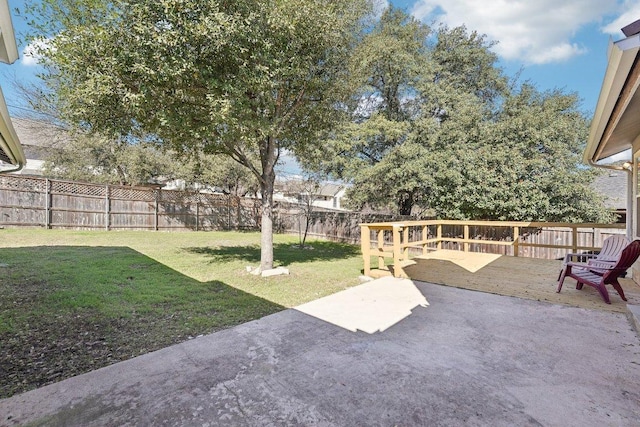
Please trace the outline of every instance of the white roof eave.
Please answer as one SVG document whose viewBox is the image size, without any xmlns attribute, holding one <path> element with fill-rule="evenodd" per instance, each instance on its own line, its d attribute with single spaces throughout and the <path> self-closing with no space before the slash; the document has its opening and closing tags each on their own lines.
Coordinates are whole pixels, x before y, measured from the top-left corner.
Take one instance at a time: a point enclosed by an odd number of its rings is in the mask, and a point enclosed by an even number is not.
<svg viewBox="0 0 640 427">
<path fill-rule="evenodd" d="M 0 61 L 9 64 L 15 62 L 18 58 L 18 50 L 11 18 L 8 0 L 0 0 Z"/>
<path fill-rule="evenodd" d="M 1 88 L 0 89 L 0 147 L 7 155 L 11 161 L 11 163 L 21 169 L 26 163 L 26 159 L 20 142 L 11 121 Z"/>
<path fill-rule="evenodd" d="M 7 169 L 3 167 L 0 172 L 6 172 L 10 170 L 20 170 L 26 163 L 26 159 L 21 145 L 12 123 L 1 88 L 0 89 L 0 148 L 4 153 L 10 162 L 16 168 Z M 8 0 L 0 0 L 0 61 L 9 64 L 15 62 L 18 58 L 18 51 L 8 3 Z"/>
<path fill-rule="evenodd" d="M 608 51 L 608 63 L 593 119 L 591 124 L 589 136 L 584 153 L 583 159 L 586 163 L 600 161 L 599 155 L 603 147 L 601 147 L 603 134 L 626 82 L 628 76 L 631 71 L 640 47 L 640 35 L 635 35 L 614 43 L 611 40 Z M 630 147 L 625 147 L 619 151 L 623 151 Z"/>
</svg>

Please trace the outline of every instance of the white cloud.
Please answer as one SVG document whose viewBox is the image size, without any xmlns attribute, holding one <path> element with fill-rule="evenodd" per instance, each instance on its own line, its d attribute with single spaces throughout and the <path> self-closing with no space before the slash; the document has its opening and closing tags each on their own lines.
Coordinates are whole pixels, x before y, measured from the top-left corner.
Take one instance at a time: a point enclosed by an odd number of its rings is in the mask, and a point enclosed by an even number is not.
<svg viewBox="0 0 640 427">
<path fill-rule="evenodd" d="M 604 159 L 600 162 L 598 163 L 604 164 L 608 164 L 613 163 L 630 160 L 632 159 L 631 151 L 630 149 L 617 154 L 613 155 Z"/>
<path fill-rule="evenodd" d="M 476 0 L 417 0 L 412 13 L 419 19 L 429 21 L 434 19 L 451 27 L 465 25 L 470 30 L 474 30 L 487 35 L 489 39 L 500 42 L 492 49 L 501 57 L 508 60 L 517 60 L 533 64 L 540 64 L 564 61 L 587 52 L 586 48 L 572 40 L 575 35 L 582 26 L 592 23 L 599 23 L 603 16 L 616 12 L 617 0 L 485 0 L 481 2 Z"/>
<path fill-rule="evenodd" d="M 39 39 L 32 42 L 25 47 L 22 52 L 21 59 L 21 64 L 29 67 L 41 65 L 43 61 L 43 57 L 39 54 L 44 50 L 50 48 L 50 39 Z"/>
<path fill-rule="evenodd" d="M 389 1 L 387 0 L 373 0 L 373 4 L 374 14 L 376 17 L 380 17 L 384 11 L 389 5 Z"/>
<path fill-rule="evenodd" d="M 621 31 L 622 28 L 639 19 L 640 19 L 640 4 L 636 1 L 625 1 L 621 8 L 621 12 L 620 16 L 610 23 L 602 28 L 603 32 L 611 35 L 625 37 Z"/>
<path fill-rule="evenodd" d="M 562 43 L 553 46 L 547 49 L 532 52 L 530 62 L 540 64 L 563 61 L 569 58 L 587 53 L 587 49 L 576 44 Z"/>
</svg>

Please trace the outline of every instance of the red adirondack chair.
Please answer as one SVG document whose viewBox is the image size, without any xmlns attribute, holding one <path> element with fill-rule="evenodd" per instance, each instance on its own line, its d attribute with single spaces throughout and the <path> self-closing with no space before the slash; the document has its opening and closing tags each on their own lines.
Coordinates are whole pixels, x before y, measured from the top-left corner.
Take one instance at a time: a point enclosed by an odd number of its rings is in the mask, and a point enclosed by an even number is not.
<svg viewBox="0 0 640 427">
<path fill-rule="evenodd" d="M 558 275 L 558 280 L 559 280 L 566 264 L 573 261 L 573 268 L 579 267 L 586 267 L 591 266 L 596 267 L 600 265 L 614 265 L 619 257 L 623 249 L 632 242 L 623 235 L 613 235 L 606 238 L 603 242 L 602 248 L 597 254 L 583 253 L 567 253 L 563 262 L 563 266 Z"/>
<path fill-rule="evenodd" d="M 640 255 L 640 240 L 635 240 L 624 248 L 619 257 L 614 264 L 607 265 L 606 263 L 602 263 L 595 266 L 586 265 L 582 263 L 567 262 L 563 268 L 558 284 L 557 292 L 560 293 L 565 277 L 571 277 L 577 280 L 577 284 L 576 289 L 582 289 L 584 284 L 595 287 L 606 303 L 610 304 L 609 295 L 605 285 L 609 284 L 613 286 L 623 300 L 627 301 L 622 288 L 618 280 L 619 277 L 623 276 Z"/>
</svg>

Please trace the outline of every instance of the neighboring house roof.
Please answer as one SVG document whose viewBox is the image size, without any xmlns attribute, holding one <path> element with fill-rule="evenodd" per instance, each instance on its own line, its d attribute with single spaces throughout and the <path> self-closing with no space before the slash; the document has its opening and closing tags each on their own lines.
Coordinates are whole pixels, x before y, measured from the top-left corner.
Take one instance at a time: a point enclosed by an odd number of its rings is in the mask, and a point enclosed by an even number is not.
<svg viewBox="0 0 640 427">
<path fill-rule="evenodd" d="M 318 195 L 322 196 L 331 197 L 335 197 L 338 193 L 344 189 L 344 186 L 342 185 L 337 184 L 333 183 L 326 183 L 321 186 L 319 190 Z"/>
<path fill-rule="evenodd" d="M 70 138 L 67 132 L 58 126 L 48 122 L 35 119 L 21 118 L 12 119 L 15 131 L 21 143 L 26 160 L 24 166 L 20 171 L 15 173 L 26 175 L 43 175 L 43 171 L 46 158 L 50 156 L 53 150 L 60 150 L 67 142 Z"/>
<path fill-rule="evenodd" d="M 60 127 L 48 122 L 25 118 L 14 118 L 13 121 L 14 128 L 20 140 L 27 159 L 32 160 L 44 160 L 48 153 L 52 150 L 62 148 L 71 139 L 68 133 Z"/>
<path fill-rule="evenodd" d="M 640 21 L 636 21 L 623 29 L 626 38 L 616 42 L 610 42 L 608 53 L 608 64 L 590 130 L 589 138 L 584 154 L 584 160 L 588 163 L 594 162 L 622 152 L 632 147 L 633 142 L 640 132 L 640 95 L 637 90 L 640 83 L 640 65 L 638 59 L 638 53 L 640 49 L 640 37 L 638 25 Z"/>
<path fill-rule="evenodd" d="M 344 185 L 333 183 L 324 183 L 320 184 L 316 191 L 314 185 L 300 179 L 278 179 L 275 184 L 276 190 L 288 195 L 296 195 L 308 194 L 311 190 L 316 196 L 329 197 L 336 197 L 345 187 Z"/>
<path fill-rule="evenodd" d="M 593 181 L 592 186 L 596 191 L 605 197 L 605 206 L 609 209 L 619 211 L 627 210 L 627 181 L 628 177 L 627 172 L 621 171 L 614 171 L 612 170 L 599 176 Z"/>
<path fill-rule="evenodd" d="M 13 127 L 1 88 L 0 89 L 0 160 L 15 166 L 12 170 L 19 170 L 24 166 L 26 159 L 19 140 Z M 0 0 L 0 62 L 10 64 L 16 61 L 18 57 L 16 41 L 7 0 Z"/>
</svg>

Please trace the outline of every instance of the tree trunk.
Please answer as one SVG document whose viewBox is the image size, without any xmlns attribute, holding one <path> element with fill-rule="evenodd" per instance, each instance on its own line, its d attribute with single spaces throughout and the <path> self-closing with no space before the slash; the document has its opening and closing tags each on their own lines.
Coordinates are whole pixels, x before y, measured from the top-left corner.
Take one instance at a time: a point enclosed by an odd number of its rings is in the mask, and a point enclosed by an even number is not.
<svg viewBox="0 0 640 427">
<path fill-rule="evenodd" d="M 275 177 L 275 172 L 272 163 L 270 167 L 263 168 L 262 180 L 260 180 L 262 200 L 261 233 L 261 262 L 260 267 L 261 271 L 269 270 L 273 268 L 273 263 L 274 259 L 273 252 L 273 196 Z"/>
<path fill-rule="evenodd" d="M 399 199 L 398 204 L 399 214 L 405 216 L 411 215 L 413 204 L 413 198 L 411 194 L 405 193 L 401 193 Z"/>
<path fill-rule="evenodd" d="M 305 216 L 305 226 L 304 235 L 302 241 L 301 247 L 304 248 L 305 246 L 307 236 L 309 227 L 310 225 L 311 213 L 309 212 L 307 212 Z"/>
</svg>

